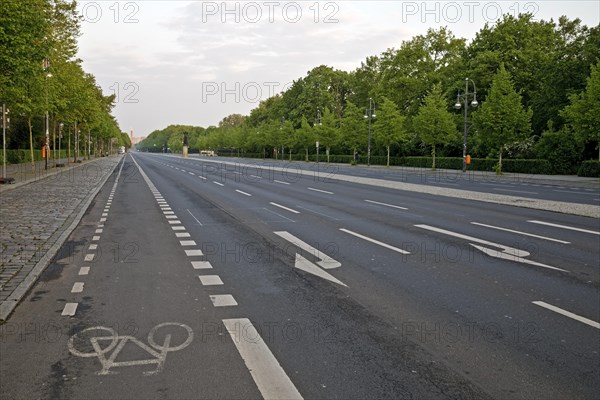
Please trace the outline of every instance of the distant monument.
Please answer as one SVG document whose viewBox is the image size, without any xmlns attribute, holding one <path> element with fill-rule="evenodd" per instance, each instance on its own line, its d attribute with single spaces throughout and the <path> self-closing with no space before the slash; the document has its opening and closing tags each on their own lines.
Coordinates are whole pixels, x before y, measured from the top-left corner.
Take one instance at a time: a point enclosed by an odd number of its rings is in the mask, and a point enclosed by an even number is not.
<svg viewBox="0 0 600 400">
<path fill-rule="evenodd" d="M 183 138 L 183 158 L 187 158 L 188 156 L 189 143 L 188 142 L 188 134 L 186 133 L 184 133 Z"/>
</svg>

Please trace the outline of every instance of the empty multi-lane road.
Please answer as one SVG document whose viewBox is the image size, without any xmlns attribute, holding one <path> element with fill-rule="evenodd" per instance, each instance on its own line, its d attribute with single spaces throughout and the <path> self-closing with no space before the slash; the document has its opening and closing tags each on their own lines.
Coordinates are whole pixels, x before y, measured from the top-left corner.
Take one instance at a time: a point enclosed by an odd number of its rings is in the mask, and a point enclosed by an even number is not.
<svg viewBox="0 0 600 400">
<path fill-rule="evenodd" d="M 428 177 L 382 169 L 337 168 L 301 163 L 265 163 L 134 153 L 124 156 L 113 178 L 102 188 L 81 223 L 0 332 L 2 398 L 427 398 L 595 398 L 600 390 L 600 233 L 597 189 L 565 187 L 444 176 Z"/>
</svg>

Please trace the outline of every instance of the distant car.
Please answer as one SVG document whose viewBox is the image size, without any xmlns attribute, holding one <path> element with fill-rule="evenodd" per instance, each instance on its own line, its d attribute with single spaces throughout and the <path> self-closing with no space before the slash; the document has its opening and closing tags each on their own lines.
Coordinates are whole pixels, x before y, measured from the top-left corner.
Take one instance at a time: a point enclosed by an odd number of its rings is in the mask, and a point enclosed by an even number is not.
<svg viewBox="0 0 600 400">
<path fill-rule="evenodd" d="M 120 146 L 118 152 L 118 154 L 124 154 L 125 152 L 125 148 L 124 146 Z"/>
</svg>

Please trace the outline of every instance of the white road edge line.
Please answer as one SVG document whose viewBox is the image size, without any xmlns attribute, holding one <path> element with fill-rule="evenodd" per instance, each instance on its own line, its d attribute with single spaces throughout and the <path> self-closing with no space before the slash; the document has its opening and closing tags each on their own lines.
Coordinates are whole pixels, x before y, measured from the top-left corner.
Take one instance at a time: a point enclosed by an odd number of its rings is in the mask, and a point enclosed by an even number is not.
<svg viewBox="0 0 600 400">
<path fill-rule="evenodd" d="M 261 338 L 260 335 L 249 319 L 245 318 L 238 319 L 226 319 L 222 320 L 232 340 L 245 363 L 260 392 L 265 399 L 302 399 L 302 397 L 294 385 L 268 347 Z"/>
<path fill-rule="evenodd" d="M 284 206 L 273 202 L 268 203 L 272 205 L 288 211 L 297 214 L 301 213 L 298 211 Z"/>
<path fill-rule="evenodd" d="M 379 205 L 395 208 L 403 210 L 408 210 L 408 208 L 394 205 L 389 204 L 375 201 L 369 200 L 363 200 L 366 202 Z"/>
<path fill-rule="evenodd" d="M 533 301 L 532 303 L 539 306 L 555 312 L 583 323 L 593 327 L 600 330 L 600 323 L 594 321 L 578 315 L 549 304 L 542 301 Z"/>
<path fill-rule="evenodd" d="M 390 245 L 357 233 L 349 230 L 348 229 L 340 228 L 340 231 L 344 232 L 362 239 L 378 245 L 391 250 L 398 252 L 402 254 L 410 254 L 410 252 L 404 250 Z"/>
<path fill-rule="evenodd" d="M 552 238 L 537 235 L 529 233 L 518 231 L 500 227 L 485 224 L 476 222 L 471 222 L 471 224 L 499 230 L 514 233 L 520 234 L 526 236 L 552 241 L 564 244 L 570 244 L 570 242 Z"/>
<path fill-rule="evenodd" d="M 593 234 L 598 235 L 600 235 L 600 232 L 583 229 L 569 226 L 551 223 L 542 221 L 534 220 L 529 220 L 526 222 L 537 224 L 555 227 L 565 229 L 576 231 Z"/>
</svg>

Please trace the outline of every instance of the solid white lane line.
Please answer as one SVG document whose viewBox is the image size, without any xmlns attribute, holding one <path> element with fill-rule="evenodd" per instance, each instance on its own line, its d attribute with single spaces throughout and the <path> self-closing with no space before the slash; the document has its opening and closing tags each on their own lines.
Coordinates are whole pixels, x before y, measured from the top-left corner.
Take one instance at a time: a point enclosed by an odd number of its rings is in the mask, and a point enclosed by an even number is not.
<svg viewBox="0 0 600 400">
<path fill-rule="evenodd" d="M 308 211 L 315 214 L 320 215 L 327 218 L 335 221 L 339 221 L 340 219 L 332 217 L 328 215 L 311 209 L 304 207 L 298 205 L 297 207 L 306 211 Z"/>
<path fill-rule="evenodd" d="M 180 245 L 183 246 L 196 246 L 196 242 L 193 240 L 182 240 L 181 242 L 180 240 Z"/>
<path fill-rule="evenodd" d="M 335 260 L 319 250 L 286 231 L 275 231 L 274 234 L 291 243 L 297 247 L 303 250 L 321 260 L 317 264 L 326 269 L 337 268 L 341 266 L 341 263 Z"/>
<path fill-rule="evenodd" d="M 86 254 L 84 258 L 84 261 L 89 262 L 93 261 L 93 260 L 95 256 L 95 254 Z"/>
<path fill-rule="evenodd" d="M 78 304 L 79 303 L 66 303 L 61 314 L 63 316 L 74 316 L 76 312 Z"/>
<path fill-rule="evenodd" d="M 191 237 L 191 235 L 190 234 L 186 232 L 182 232 L 182 233 L 177 232 L 176 234 L 175 232 L 176 237 L 178 238 Z"/>
<path fill-rule="evenodd" d="M 214 184 L 218 185 L 223 187 L 225 185 L 221 183 L 216 181 L 213 181 Z"/>
<path fill-rule="evenodd" d="M 88 275 L 89 273 L 90 267 L 81 267 L 79 271 L 78 275 Z"/>
<path fill-rule="evenodd" d="M 264 342 L 256 329 L 247 317 L 238 319 L 224 319 L 223 322 L 232 340 L 245 363 L 259 390 L 265 399 L 302 399 L 302 397 L 294 385 L 268 347 Z"/>
<path fill-rule="evenodd" d="M 507 189 L 495 188 L 492 189 L 494 190 L 508 192 L 518 193 L 527 194 L 538 194 L 537 192 L 523 191 Z"/>
<path fill-rule="evenodd" d="M 557 190 L 553 190 L 554 192 L 567 193 L 581 195 L 597 195 L 597 193 L 589 193 L 574 191 Z"/>
<path fill-rule="evenodd" d="M 570 242 L 552 238 L 537 235 L 529 233 L 518 231 L 500 227 L 484 224 L 475 222 L 471 222 L 471 224 L 499 230 L 514 233 L 520 234 L 526 236 L 533 237 L 550 241 L 552 241 L 564 244 L 570 244 Z"/>
<path fill-rule="evenodd" d="M 224 295 L 210 295 L 210 298 L 213 304 L 213 306 L 218 307 L 235 306 L 239 305 L 232 295 L 226 294 Z"/>
<path fill-rule="evenodd" d="M 389 204 L 375 201 L 369 200 L 365 200 L 365 202 L 389 207 L 404 210 L 408 210 L 408 208 L 394 205 Z"/>
<path fill-rule="evenodd" d="M 200 281 L 203 286 L 210 286 L 223 285 L 223 281 L 221 279 L 219 275 L 201 275 L 199 276 L 198 276 Z"/>
<path fill-rule="evenodd" d="M 270 202 L 271 205 L 275 206 L 293 213 L 297 214 L 301 213 L 300 212 L 290 208 L 284 206 L 273 202 Z"/>
<path fill-rule="evenodd" d="M 235 191 L 246 196 L 247 196 L 251 197 L 252 195 L 246 192 L 236 189 Z"/>
<path fill-rule="evenodd" d="M 192 261 L 192 267 L 195 269 L 211 269 L 213 268 L 210 262 L 206 261 Z"/>
<path fill-rule="evenodd" d="M 189 209 L 187 209 L 187 211 L 201 227 L 202 226 L 204 225 L 193 215 Z"/>
<path fill-rule="evenodd" d="M 80 293 L 82 292 L 84 287 L 84 283 L 82 282 L 75 282 L 71 290 L 71 293 Z"/>
<path fill-rule="evenodd" d="M 526 222 L 537 224 L 555 227 L 570 230 L 599 235 L 600 235 L 600 232 L 583 229 L 569 226 L 551 223 L 542 221 L 534 220 L 529 220 Z"/>
<path fill-rule="evenodd" d="M 273 182 L 286 185 L 290 185 L 290 183 L 288 182 L 281 181 L 277 180 L 273 180 Z"/>
<path fill-rule="evenodd" d="M 203 252 L 201 250 L 197 249 L 195 250 L 185 250 L 187 256 L 191 257 L 194 256 L 203 256 Z"/>
<path fill-rule="evenodd" d="M 348 229 L 340 228 L 340 231 L 344 232 L 362 239 L 378 245 L 391 250 L 398 252 L 402 254 L 410 254 L 410 252 L 404 250 L 390 245 L 363 235 L 349 230 Z"/>
<path fill-rule="evenodd" d="M 600 330 L 600 323 L 597 322 L 578 315 L 565 310 L 542 301 L 533 301 L 532 303 L 539 306 L 550 310 L 560 314 L 578 321 L 593 327 Z"/>
<path fill-rule="evenodd" d="M 265 208 L 263 207 L 262 209 L 275 215 L 290 222 L 295 223 L 296 221 L 289 218 L 278 213 L 267 208 Z"/>
<path fill-rule="evenodd" d="M 323 190 L 310 187 L 307 188 L 307 189 L 312 191 L 328 194 L 333 195 L 334 193 L 332 192 Z"/>
</svg>

